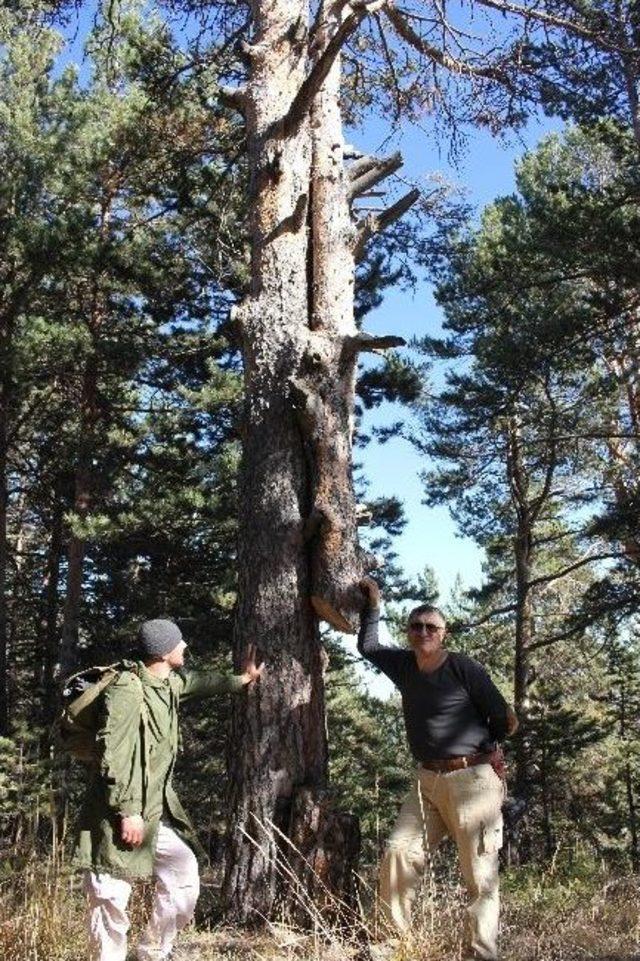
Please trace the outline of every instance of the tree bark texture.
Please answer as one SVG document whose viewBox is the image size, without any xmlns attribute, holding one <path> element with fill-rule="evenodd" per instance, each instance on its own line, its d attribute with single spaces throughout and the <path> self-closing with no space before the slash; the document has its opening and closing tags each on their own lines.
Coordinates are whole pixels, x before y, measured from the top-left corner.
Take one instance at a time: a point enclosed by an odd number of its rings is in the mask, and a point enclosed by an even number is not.
<svg viewBox="0 0 640 961">
<path fill-rule="evenodd" d="M 296 836 L 307 858 L 331 884 L 350 885 L 336 859 L 345 863 L 345 853 L 330 850 L 324 825 L 333 824 L 326 798 L 327 758 L 323 673 L 326 659 L 319 638 L 317 615 L 342 629 L 354 631 L 361 598 L 357 584 L 366 567 L 357 542 L 351 456 L 351 429 L 358 344 L 353 316 L 353 273 L 355 233 L 350 214 L 339 107 L 339 64 L 336 58 L 304 110 L 300 104 L 341 25 L 321 10 L 310 45 L 307 0 L 253 0 L 254 39 L 248 50 L 251 67 L 249 86 L 244 95 L 251 173 L 252 288 L 234 313 L 243 343 L 245 395 L 238 552 L 239 596 L 234 643 L 237 660 L 248 643 L 257 643 L 268 665 L 260 683 L 239 698 L 234 709 L 230 769 L 230 830 L 225 891 L 229 912 L 240 921 L 269 917 L 277 906 L 284 860 L 296 855 L 282 837 Z M 352 847 L 354 827 L 339 829 Z"/>
<path fill-rule="evenodd" d="M 305 359 L 304 392 L 315 399 L 310 406 L 313 411 L 307 438 L 313 494 L 312 517 L 318 523 L 311 537 L 313 605 L 319 616 L 341 630 L 351 633 L 356 629 L 354 614 L 362 603 L 355 584 L 363 571 L 363 561 L 358 548 L 355 498 L 352 481 L 352 453 L 353 413 L 357 359 L 357 330 L 354 319 L 354 249 L 356 237 L 348 200 L 349 182 L 343 159 L 344 145 L 340 107 L 340 62 L 338 56 L 314 101 L 311 112 L 312 178 L 310 221 L 312 275 L 311 280 L 311 331 Z M 326 15 L 318 42 L 320 56 L 340 24 Z"/>
<path fill-rule="evenodd" d="M 335 811 L 330 794 L 325 791 L 303 789 L 297 792 L 292 811 L 290 826 L 291 853 L 289 864 L 297 885 L 298 899 L 289 909 L 295 919 L 303 925 L 309 920 L 309 916 L 316 912 L 325 924 L 352 926 L 358 911 L 357 871 L 360 848 L 360 831 L 358 817 Z"/>
</svg>

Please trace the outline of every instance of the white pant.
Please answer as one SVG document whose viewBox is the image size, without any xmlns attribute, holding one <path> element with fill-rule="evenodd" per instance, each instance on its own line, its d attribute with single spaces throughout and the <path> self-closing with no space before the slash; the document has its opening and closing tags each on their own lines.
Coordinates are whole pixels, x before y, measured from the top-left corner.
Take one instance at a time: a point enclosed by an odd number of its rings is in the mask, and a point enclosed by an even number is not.
<svg viewBox="0 0 640 961">
<path fill-rule="evenodd" d="M 179 931 L 191 921 L 199 893 L 199 878 L 197 861 L 192 851 L 170 827 L 160 823 L 153 873 L 155 885 L 152 913 L 146 929 L 138 945 L 137 954 L 139 961 L 161 961 L 169 955 Z M 90 961 L 125 961 L 127 953 L 127 936 L 129 922 L 126 909 L 131 892 L 131 884 L 108 874 L 86 871 L 84 888 L 87 899 L 90 952 Z"/>
</svg>

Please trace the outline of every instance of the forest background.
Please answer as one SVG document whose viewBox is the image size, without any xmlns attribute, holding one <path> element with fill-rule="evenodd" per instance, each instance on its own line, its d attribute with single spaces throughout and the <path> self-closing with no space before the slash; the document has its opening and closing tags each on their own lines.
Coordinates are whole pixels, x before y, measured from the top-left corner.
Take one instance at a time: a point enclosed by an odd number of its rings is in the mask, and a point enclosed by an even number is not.
<svg viewBox="0 0 640 961">
<path fill-rule="evenodd" d="M 451 620 L 452 644 L 486 664 L 522 718 L 521 734 L 508 748 L 512 791 L 528 800 L 527 815 L 509 837 L 505 858 L 515 904 L 540 901 L 540 885 L 557 883 L 563 911 L 585 903 L 601 887 L 620 898 L 613 934 L 626 949 L 638 940 L 621 904 L 638 904 L 633 877 L 640 869 L 638 798 L 640 767 L 640 684 L 638 488 L 640 395 L 639 286 L 640 13 L 631 1 L 552 2 L 522 7 L 497 1 L 447 12 L 434 3 L 428 17 L 411 19 L 413 34 L 389 20 L 412 55 L 391 44 L 383 14 L 373 14 L 345 48 L 344 110 L 356 164 L 377 110 L 398 126 L 414 124 L 454 159 L 477 130 L 512 136 L 544 112 L 555 128 L 516 163 L 516 189 L 477 212 L 448 179 L 432 175 L 415 186 L 396 172 L 390 187 L 353 195 L 351 212 L 369 233 L 356 278 L 356 317 L 360 326 L 390 291 L 432 288 L 443 315 L 442 330 L 419 326 L 408 350 L 390 350 L 358 367 L 355 456 L 366 465 L 371 446 L 401 439 L 420 457 L 425 503 L 447 508 L 457 529 L 484 553 L 482 586 L 438 596 L 435 573 L 405 578 L 392 543 L 407 523 L 391 470 L 385 496 L 368 497 L 366 469 L 356 469 L 361 539 L 379 557 L 389 630 L 402 644 L 402 617 L 417 600 L 438 600 Z M 192 661 L 230 669 L 232 625 L 237 592 L 238 475 L 242 437 L 242 347 L 229 310 L 249 285 L 248 164 L 244 126 L 225 84 L 240 71 L 243 4 L 109 2 L 98 6 L 31 2 L 0 10 L 1 389 L 0 434 L 0 879 L 3 901 L 0 942 L 23 957 L 72 957 L 73 947 L 15 903 L 33 904 L 34 863 L 65 879 L 68 835 L 83 776 L 52 752 L 50 733 L 58 708 L 57 679 L 65 668 L 112 661 L 127 651 L 137 622 L 155 615 L 175 616 L 190 642 Z M 397 700 L 376 698 L 355 662 L 353 645 L 325 629 L 327 730 L 332 798 L 360 824 L 360 872 L 370 878 L 411 773 Z M 227 857 L 228 703 L 185 714 L 181 790 L 218 869 L 205 914 L 219 917 L 218 880 Z M 378 87 L 364 81 L 362 63 L 382 55 Z M 391 401 L 395 412 L 380 422 L 370 413 Z M 453 884 L 443 865 L 436 866 L 436 884 Z M 549 957 L 537 941 L 521 957 Z M 453 96 L 435 66 L 455 76 Z M 473 51 L 479 34 L 489 47 L 482 58 Z M 590 946 L 605 951 L 602 931 Z"/>
</svg>

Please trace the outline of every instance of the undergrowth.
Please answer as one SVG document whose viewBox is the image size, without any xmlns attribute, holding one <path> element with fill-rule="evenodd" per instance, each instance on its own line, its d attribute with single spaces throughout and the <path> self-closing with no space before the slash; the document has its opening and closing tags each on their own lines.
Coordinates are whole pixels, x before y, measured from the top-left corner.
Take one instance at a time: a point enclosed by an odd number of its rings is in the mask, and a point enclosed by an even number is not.
<svg viewBox="0 0 640 961">
<path fill-rule="evenodd" d="M 181 935 L 179 957 L 201 961 L 376 961 L 460 961 L 462 955 L 461 937 L 464 913 L 465 896 L 449 857 L 429 871 L 416 910 L 412 936 L 392 942 L 377 921 L 371 885 L 362 880 L 362 904 L 338 928 L 306 901 L 308 926 L 288 922 L 266 923 L 258 933 L 207 923 L 215 897 L 214 877 L 205 875 L 198 922 Z M 504 871 L 502 879 L 503 900 L 501 945 L 504 961 L 640 961 L 640 904 L 638 876 L 612 876 L 601 864 L 574 860 L 563 865 L 556 861 L 547 869 L 532 866 Z M 0 958 L 4 961 L 87 961 L 84 910 L 80 878 L 71 871 L 59 849 L 45 857 L 33 855 L 12 868 L 6 858 L 0 886 Z M 149 884 L 135 887 L 130 906 L 132 946 L 144 924 L 150 895 Z M 295 878 L 288 876 L 289 889 L 295 888 Z"/>
</svg>

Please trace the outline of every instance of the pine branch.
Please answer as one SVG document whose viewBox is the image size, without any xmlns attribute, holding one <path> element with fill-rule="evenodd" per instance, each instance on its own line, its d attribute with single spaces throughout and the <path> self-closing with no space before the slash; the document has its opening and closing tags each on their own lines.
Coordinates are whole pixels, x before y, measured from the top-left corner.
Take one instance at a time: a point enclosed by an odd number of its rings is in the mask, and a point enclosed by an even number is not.
<svg viewBox="0 0 640 961">
<path fill-rule="evenodd" d="M 527 651 L 530 652 L 548 647 L 561 641 L 566 640 L 582 632 L 583 629 L 578 625 L 567 629 L 567 630 L 555 635 L 550 636 L 531 643 L 527 647 Z"/>
<path fill-rule="evenodd" d="M 350 180 L 354 181 L 376 167 L 380 162 L 379 158 L 372 155 L 361 155 L 347 168 L 347 173 Z"/>
<path fill-rule="evenodd" d="M 553 27 L 557 27 L 582 38 L 596 42 L 604 49 L 627 54 L 637 54 L 637 50 L 609 42 L 599 33 L 568 19 L 536 9 L 512 3 L 507 0 L 477 0 L 477 4 L 505 13 L 509 13 Z"/>
<path fill-rule="evenodd" d="M 499 608 L 495 608 L 479 619 L 472 622 L 462 622 L 456 624 L 456 629 L 466 631 L 483 625 L 494 618 L 501 615 L 515 612 L 517 605 L 513 603 Z"/>
<path fill-rule="evenodd" d="M 587 556 L 560 570 L 535 578 L 528 583 L 527 588 L 529 589 L 558 580 L 588 564 L 601 560 L 614 559 L 619 559 L 625 555 L 618 552 L 607 552 L 609 553 L 596 554 Z"/>
</svg>

